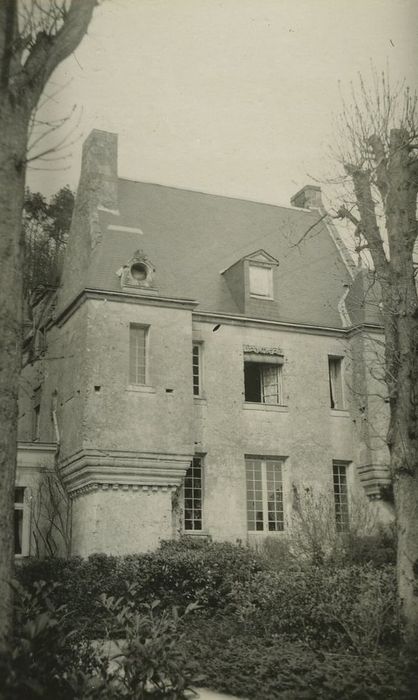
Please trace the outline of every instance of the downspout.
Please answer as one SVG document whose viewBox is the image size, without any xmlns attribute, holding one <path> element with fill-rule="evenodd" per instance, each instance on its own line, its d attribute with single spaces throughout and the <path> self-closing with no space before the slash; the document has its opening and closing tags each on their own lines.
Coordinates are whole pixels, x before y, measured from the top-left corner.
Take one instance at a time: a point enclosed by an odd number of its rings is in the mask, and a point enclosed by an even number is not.
<svg viewBox="0 0 418 700">
<path fill-rule="evenodd" d="M 58 395 L 56 389 L 52 396 L 52 406 L 51 413 L 56 439 L 56 448 L 54 456 L 54 469 L 57 477 L 65 493 L 67 493 L 67 491 L 61 477 L 59 469 L 59 459 L 61 443 L 61 439 L 59 425 L 57 415 L 57 399 Z M 68 495 L 69 507 L 69 549 L 66 555 L 71 556 L 72 529 L 72 500 Z"/>
</svg>

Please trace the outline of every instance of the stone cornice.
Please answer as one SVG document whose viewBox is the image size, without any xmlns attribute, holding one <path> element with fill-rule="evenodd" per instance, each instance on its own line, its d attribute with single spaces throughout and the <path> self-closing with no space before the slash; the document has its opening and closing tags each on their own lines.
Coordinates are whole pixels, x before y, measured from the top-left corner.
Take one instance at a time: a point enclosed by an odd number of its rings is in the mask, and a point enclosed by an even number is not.
<svg viewBox="0 0 418 700">
<path fill-rule="evenodd" d="M 199 304 L 196 300 L 189 299 L 165 297 L 158 295 L 153 296 L 147 292 L 142 295 L 140 289 L 133 292 L 100 290 L 98 289 L 86 288 L 80 292 L 77 296 L 58 313 L 51 325 L 56 324 L 61 327 L 85 301 L 91 299 L 138 304 L 142 304 L 154 306 L 174 308 L 188 310 L 192 310 Z"/>
<path fill-rule="evenodd" d="M 387 486 L 391 481 L 389 468 L 387 464 L 366 464 L 358 467 L 359 476 L 366 493 L 371 500 L 381 499 L 381 486 Z"/>
<path fill-rule="evenodd" d="M 56 444 L 52 443 L 28 442 L 18 442 L 17 451 L 17 464 L 19 469 L 30 468 L 39 469 L 40 467 L 53 466 L 54 462 L 54 456 L 57 448 Z"/>
<path fill-rule="evenodd" d="M 79 451 L 61 462 L 60 469 L 64 482 L 70 494 L 84 488 L 105 485 L 109 488 L 142 487 L 172 487 L 176 488 L 180 485 L 194 454 L 182 454 L 160 453 L 114 450 L 103 450 L 88 448 Z"/>
<path fill-rule="evenodd" d="M 376 324 L 362 324 L 354 326 L 341 328 L 306 324 L 288 321 L 280 321 L 264 318 L 263 319 L 241 315 L 233 314 L 226 314 L 215 311 L 199 311 L 193 311 L 192 316 L 194 322 L 199 322 L 230 325 L 253 327 L 257 327 L 264 326 L 266 329 L 279 330 L 317 335 L 331 336 L 341 338 L 348 338 L 357 333 L 366 332 L 383 334 L 383 327 Z"/>
<path fill-rule="evenodd" d="M 134 484 L 102 483 L 90 483 L 71 491 L 70 495 L 73 500 L 87 494 L 100 491 L 121 491 L 125 492 L 129 491 L 136 492 L 145 492 L 149 494 L 155 493 L 160 491 L 164 493 L 173 493 L 177 490 L 178 486 L 153 485 L 153 486 Z"/>
</svg>

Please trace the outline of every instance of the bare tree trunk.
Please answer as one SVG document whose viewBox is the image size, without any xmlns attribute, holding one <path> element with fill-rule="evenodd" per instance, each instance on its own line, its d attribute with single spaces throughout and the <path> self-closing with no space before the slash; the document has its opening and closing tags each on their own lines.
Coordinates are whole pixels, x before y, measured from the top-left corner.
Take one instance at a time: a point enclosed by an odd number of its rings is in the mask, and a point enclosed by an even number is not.
<svg viewBox="0 0 418 700">
<path fill-rule="evenodd" d="M 0 0 L 0 274 L 0 514 L 0 649 L 6 646 L 12 619 L 12 592 L 10 584 L 13 573 L 13 500 L 17 445 L 17 401 L 21 356 L 23 286 L 22 281 L 24 259 L 21 220 L 23 207 L 29 120 L 47 83 L 56 67 L 75 50 L 87 31 L 97 0 L 71 0 L 70 4 L 61 0 L 29 4 L 23 7 L 27 21 L 20 28 L 18 19 L 19 9 L 17 0 Z M 39 12 L 43 13 L 39 23 Z"/>
<path fill-rule="evenodd" d="M 12 596 L 10 574 L 13 570 L 14 554 L 13 527 L 14 483 L 17 448 L 17 399 L 21 359 L 22 307 L 23 291 L 22 278 L 23 248 L 21 219 L 24 194 L 28 115 L 27 110 L 15 109 L 6 96 L 0 103 L 0 210 L 2 214 L 0 225 L 0 418 L 0 628 L 8 634 L 11 628 Z"/>
</svg>

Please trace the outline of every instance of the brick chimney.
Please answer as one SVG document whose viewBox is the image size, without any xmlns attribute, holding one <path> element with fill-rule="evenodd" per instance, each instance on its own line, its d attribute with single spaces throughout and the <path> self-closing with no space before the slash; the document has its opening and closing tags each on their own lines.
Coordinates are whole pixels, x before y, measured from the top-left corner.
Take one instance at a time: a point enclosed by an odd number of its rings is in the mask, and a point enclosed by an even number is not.
<svg viewBox="0 0 418 700">
<path fill-rule="evenodd" d="M 319 186 L 310 185 L 306 185 L 294 195 L 291 198 L 291 205 L 298 208 L 319 208 L 323 209 L 324 207 L 322 200 L 321 189 Z"/>
</svg>

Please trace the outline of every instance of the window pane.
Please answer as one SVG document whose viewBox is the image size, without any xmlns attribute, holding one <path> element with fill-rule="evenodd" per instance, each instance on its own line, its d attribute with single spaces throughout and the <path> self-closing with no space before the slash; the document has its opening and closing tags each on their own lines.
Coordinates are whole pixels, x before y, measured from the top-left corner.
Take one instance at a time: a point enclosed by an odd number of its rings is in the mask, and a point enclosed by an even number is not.
<svg viewBox="0 0 418 700">
<path fill-rule="evenodd" d="M 272 272 L 271 268 L 264 267 L 250 264 L 249 268 L 250 290 L 250 294 L 261 296 L 270 297 L 271 295 L 271 278 Z"/>
<path fill-rule="evenodd" d="M 346 471 L 347 465 L 340 463 L 333 463 L 333 483 L 336 523 L 336 528 L 339 533 L 347 530 L 349 523 L 348 501 L 347 492 L 347 478 Z"/>
<path fill-rule="evenodd" d="M 277 365 L 260 365 L 260 369 L 262 389 L 262 402 L 268 404 L 277 404 L 281 403 L 281 395 L 279 379 L 281 376 L 281 366 Z"/>
<path fill-rule="evenodd" d="M 200 345 L 194 345 L 193 348 L 193 394 L 198 396 L 200 393 Z"/>
<path fill-rule="evenodd" d="M 17 503 L 23 503 L 24 501 L 24 487 L 16 487 L 14 491 L 14 502 Z"/>
<path fill-rule="evenodd" d="M 330 357 L 328 361 L 329 367 L 329 377 L 330 399 L 330 405 L 332 409 L 342 409 L 343 407 L 342 373 L 342 362 L 341 358 L 332 358 Z"/>
<path fill-rule="evenodd" d="M 129 370 L 129 380 L 131 384 L 146 384 L 146 339 L 147 329 L 139 326 L 131 325 L 130 328 L 130 347 Z"/>
<path fill-rule="evenodd" d="M 22 541 L 23 519 L 23 509 L 14 509 L 14 554 L 22 554 Z"/>
<path fill-rule="evenodd" d="M 186 473 L 184 484 L 184 530 L 202 530 L 202 463 L 200 458 L 194 458 Z"/>
<path fill-rule="evenodd" d="M 256 460 L 246 459 L 246 475 L 247 497 L 247 526 L 249 531 L 253 530 L 262 531 L 264 522 L 263 511 L 262 480 L 262 469 L 260 460 Z"/>
<path fill-rule="evenodd" d="M 245 393 L 245 401 L 261 403 L 261 381 L 260 366 L 256 363 L 248 362 L 244 362 L 244 371 Z"/>
<path fill-rule="evenodd" d="M 269 531 L 282 531 L 284 527 L 283 500 L 282 483 L 282 473 L 281 464 L 279 461 L 268 460 L 266 468 L 267 482 L 268 508 L 268 515 Z"/>
</svg>

